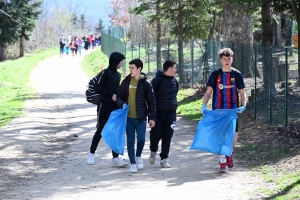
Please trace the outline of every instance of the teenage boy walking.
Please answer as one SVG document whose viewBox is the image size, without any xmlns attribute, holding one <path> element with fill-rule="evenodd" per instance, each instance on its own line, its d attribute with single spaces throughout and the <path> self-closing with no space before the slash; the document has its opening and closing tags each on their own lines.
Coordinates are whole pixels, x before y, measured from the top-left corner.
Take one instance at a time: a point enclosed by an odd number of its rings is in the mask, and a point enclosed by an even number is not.
<svg viewBox="0 0 300 200">
<path fill-rule="evenodd" d="M 118 52 L 113 52 L 110 56 L 109 61 L 109 65 L 107 69 L 102 71 L 102 75 L 100 77 L 99 84 L 95 88 L 96 92 L 101 94 L 101 101 L 97 107 L 97 129 L 93 137 L 88 156 L 87 161 L 88 164 L 94 164 L 94 155 L 98 145 L 102 137 L 101 133 L 112 111 L 117 110 L 118 106 L 116 102 L 117 99 L 116 96 L 119 86 L 121 76 L 117 69 L 120 69 L 122 65 L 125 58 L 124 55 Z M 117 167 L 121 167 L 129 165 L 117 156 L 120 156 L 112 150 L 113 160 L 113 166 Z"/>
<path fill-rule="evenodd" d="M 237 109 L 237 113 L 242 113 L 246 108 L 246 97 L 245 86 L 242 74 L 236 69 L 231 66 L 233 59 L 233 51 L 229 48 L 224 48 L 219 51 L 220 60 L 222 67 L 212 72 L 207 83 L 207 89 L 204 97 L 202 109 L 202 113 L 205 114 L 206 106 L 210 97 L 210 96 L 213 91 L 212 109 Z M 227 171 L 227 167 L 233 167 L 233 162 L 232 155 L 230 156 L 220 155 L 219 161 L 220 165 L 219 171 L 223 173 Z M 233 149 L 236 144 L 238 136 L 238 121 L 237 119 Z M 239 100 L 238 91 L 240 94 L 242 107 L 239 107 Z"/>
<path fill-rule="evenodd" d="M 139 59 L 135 59 L 131 61 L 130 60 L 129 65 L 130 73 L 122 82 L 118 92 L 117 98 L 117 102 L 120 107 L 125 103 L 129 105 L 129 109 L 126 128 L 127 144 L 128 155 L 131 163 L 130 172 L 134 173 L 143 168 L 144 166 L 143 161 L 141 157 L 145 142 L 146 128 L 147 117 L 148 117 L 150 129 L 155 126 L 156 114 L 156 106 L 155 99 L 151 82 L 147 80 L 147 77 L 145 73 L 141 72 L 143 68 L 143 62 Z M 135 134 L 137 138 L 137 147 L 135 153 Z"/>
<path fill-rule="evenodd" d="M 174 131 L 176 120 L 176 110 L 178 106 L 177 98 L 178 88 L 178 83 L 175 76 L 177 70 L 175 61 L 168 60 L 163 63 L 163 70 L 157 71 L 155 78 L 151 81 L 155 95 L 156 102 L 157 108 L 156 119 L 156 123 L 155 127 L 151 129 L 150 134 L 150 147 L 151 153 L 149 159 L 150 164 L 154 164 L 156 160 L 156 153 L 157 155 L 159 141 L 161 140 L 160 166 L 166 168 L 170 168 L 171 166 L 167 159 L 169 155 L 171 141 Z"/>
</svg>

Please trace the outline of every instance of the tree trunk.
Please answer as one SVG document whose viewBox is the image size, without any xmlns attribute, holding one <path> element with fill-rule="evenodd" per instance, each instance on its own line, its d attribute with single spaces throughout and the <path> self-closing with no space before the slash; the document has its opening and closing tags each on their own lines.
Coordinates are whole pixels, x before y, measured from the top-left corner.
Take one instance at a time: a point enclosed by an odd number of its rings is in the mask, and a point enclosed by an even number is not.
<svg viewBox="0 0 300 200">
<path fill-rule="evenodd" d="M 285 45 L 286 46 L 291 46 L 292 42 L 292 21 L 290 17 L 291 17 L 291 15 L 287 13 L 285 14 L 283 14 L 283 18 L 284 22 L 283 20 L 282 28 L 284 32 L 283 37 Z"/>
<path fill-rule="evenodd" d="M 184 60 L 183 47 L 183 15 L 182 11 L 183 7 L 182 5 L 179 5 L 178 14 L 178 49 L 179 73 L 179 82 L 184 84 L 186 83 L 185 74 Z"/>
<path fill-rule="evenodd" d="M 272 64 L 272 53 L 270 47 L 272 44 L 272 28 L 271 19 L 270 8 L 270 4 L 269 0 L 261 0 L 262 6 L 261 10 L 262 26 L 262 44 L 264 49 L 262 51 L 263 55 L 263 76 L 264 88 L 265 92 L 268 92 L 270 88 L 274 88 L 275 87 L 273 83 L 271 83 L 270 74 Z"/>
<path fill-rule="evenodd" d="M 281 17 L 280 15 L 276 15 L 276 22 L 274 19 L 273 26 L 274 33 L 273 36 L 273 46 L 280 47 L 282 47 L 282 41 L 281 26 L 282 28 L 281 23 Z"/>
<path fill-rule="evenodd" d="M 160 15 L 160 11 L 159 4 L 160 3 L 156 2 L 156 11 L 157 15 L 156 22 L 157 27 L 156 28 L 156 35 L 157 45 L 156 49 L 157 59 L 157 70 L 162 69 L 161 60 L 161 28 Z"/>
<path fill-rule="evenodd" d="M 208 39 L 210 40 L 214 38 L 214 32 L 216 25 L 216 12 L 214 9 L 213 11 L 212 15 L 213 13 L 212 26 L 210 28 L 210 33 L 209 31 Z"/>
<path fill-rule="evenodd" d="M 19 55 L 20 57 L 24 57 L 24 40 L 25 42 L 24 36 L 21 36 L 20 39 L 20 51 Z"/>
<path fill-rule="evenodd" d="M 1 61 L 5 61 L 6 59 L 6 47 L 2 46 L 1 49 L 1 55 L 0 59 Z"/>
<path fill-rule="evenodd" d="M 299 51 L 300 45 L 299 47 L 300 43 L 299 37 L 300 31 L 300 14 L 299 7 L 297 7 L 296 0 L 291 0 L 291 1 L 293 12 L 295 16 L 298 26 L 298 84 L 300 87 L 300 64 L 299 60 L 300 62 L 300 56 Z"/>
<path fill-rule="evenodd" d="M 253 19 L 251 15 L 247 15 L 242 13 L 247 13 L 248 11 L 246 6 L 242 7 L 232 4 L 224 2 L 223 5 L 223 14 L 222 21 L 223 29 L 222 27 L 223 36 L 223 40 L 227 42 L 233 42 L 226 45 L 234 51 L 233 67 L 239 69 L 245 77 L 251 77 L 251 71 L 250 69 L 253 64 L 251 62 L 253 59 L 250 58 L 255 56 L 250 54 L 253 52 Z M 245 52 L 250 52 L 246 55 Z"/>
</svg>

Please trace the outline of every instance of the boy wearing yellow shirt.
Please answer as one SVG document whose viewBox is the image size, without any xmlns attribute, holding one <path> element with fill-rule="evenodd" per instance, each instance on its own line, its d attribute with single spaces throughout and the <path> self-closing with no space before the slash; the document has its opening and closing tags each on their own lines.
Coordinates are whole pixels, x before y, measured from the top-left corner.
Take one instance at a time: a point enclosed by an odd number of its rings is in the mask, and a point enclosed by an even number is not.
<svg viewBox="0 0 300 200">
<path fill-rule="evenodd" d="M 130 60 L 129 65 L 130 73 L 122 82 L 119 88 L 117 96 L 117 102 L 118 106 L 122 107 L 124 103 L 128 104 L 129 110 L 126 127 L 127 145 L 128 154 L 131 164 L 130 168 L 130 172 L 136 172 L 144 167 L 143 162 L 141 155 L 144 147 L 145 142 L 146 128 L 147 117 L 148 117 L 149 125 L 152 129 L 155 125 L 156 115 L 156 104 L 153 90 L 151 82 L 147 78 L 146 74 L 142 72 L 143 66 L 143 62 L 139 59 L 135 59 L 131 61 Z M 135 153 L 135 134 L 137 138 L 137 147 Z"/>
</svg>

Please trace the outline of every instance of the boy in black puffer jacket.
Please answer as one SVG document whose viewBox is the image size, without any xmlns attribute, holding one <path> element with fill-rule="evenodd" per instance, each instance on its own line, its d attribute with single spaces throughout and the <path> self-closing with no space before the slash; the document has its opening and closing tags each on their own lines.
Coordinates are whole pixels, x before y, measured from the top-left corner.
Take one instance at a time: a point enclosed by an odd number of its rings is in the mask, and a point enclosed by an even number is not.
<svg viewBox="0 0 300 200">
<path fill-rule="evenodd" d="M 119 106 L 123 106 L 125 103 L 129 105 L 129 109 L 126 128 L 127 143 L 128 155 L 131 163 L 130 172 L 137 172 L 138 169 L 142 169 L 144 167 L 143 162 L 141 155 L 144 147 L 145 142 L 146 128 L 147 116 L 149 121 L 149 125 L 152 129 L 155 125 L 156 115 L 156 106 L 155 99 L 151 82 L 147 80 L 146 74 L 142 73 L 143 63 L 140 59 L 135 59 L 129 62 L 130 73 L 122 82 L 118 92 L 117 98 L 117 102 Z M 137 148 L 136 153 L 134 148 L 135 142 L 135 131 L 137 136 Z"/>
<path fill-rule="evenodd" d="M 158 145 L 160 140 L 162 140 L 161 145 L 161 149 L 160 158 L 161 156 L 160 166 L 166 168 L 170 168 L 171 166 L 168 162 L 167 158 L 168 158 L 170 149 L 171 139 L 173 135 L 176 121 L 176 110 L 178 106 L 177 98 L 178 88 L 178 83 L 175 77 L 176 71 L 177 71 L 175 62 L 168 60 L 163 63 L 163 71 L 161 70 L 157 71 L 155 78 L 151 81 L 152 83 L 156 101 L 157 108 L 156 119 L 156 123 L 155 127 L 151 129 L 150 134 L 150 147 L 151 153 L 149 159 L 150 164 L 154 164 L 156 160 L 156 153 L 158 150 Z"/>
</svg>

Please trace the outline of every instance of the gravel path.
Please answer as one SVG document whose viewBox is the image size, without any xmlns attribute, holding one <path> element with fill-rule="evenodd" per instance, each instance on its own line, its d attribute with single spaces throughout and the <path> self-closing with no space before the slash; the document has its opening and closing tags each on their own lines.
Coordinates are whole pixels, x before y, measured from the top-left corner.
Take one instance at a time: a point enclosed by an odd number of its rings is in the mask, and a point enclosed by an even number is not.
<svg viewBox="0 0 300 200">
<path fill-rule="evenodd" d="M 96 153 L 95 165 L 87 165 L 86 160 L 91 140 L 95 130 L 96 118 L 96 107 L 86 102 L 84 92 L 89 79 L 80 67 L 81 57 L 67 58 L 62 58 L 55 56 L 41 61 L 33 71 L 30 78 L 31 82 L 36 88 L 39 98 L 26 101 L 26 105 L 24 109 L 24 115 L 15 119 L 10 123 L 0 128 L 0 199 L 102 199 L 106 197 L 112 199 L 182 199 L 261 199 L 254 195 L 259 186 L 260 179 L 242 167 L 243 163 L 235 160 L 235 167 L 226 174 L 218 174 L 218 160 L 216 155 L 202 152 L 189 150 L 196 128 L 197 123 L 179 117 L 172 142 L 169 161 L 173 168 L 161 169 L 158 162 L 154 165 L 150 165 L 148 161 L 149 153 L 149 128 L 147 128 L 147 138 L 143 155 L 145 167 L 136 174 L 129 173 L 129 168 L 112 168 L 111 152 L 102 139 Z M 125 149 L 124 159 L 128 162 L 127 149 Z M 74 137 L 75 133 L 79 137 Z"/>
</svg>

